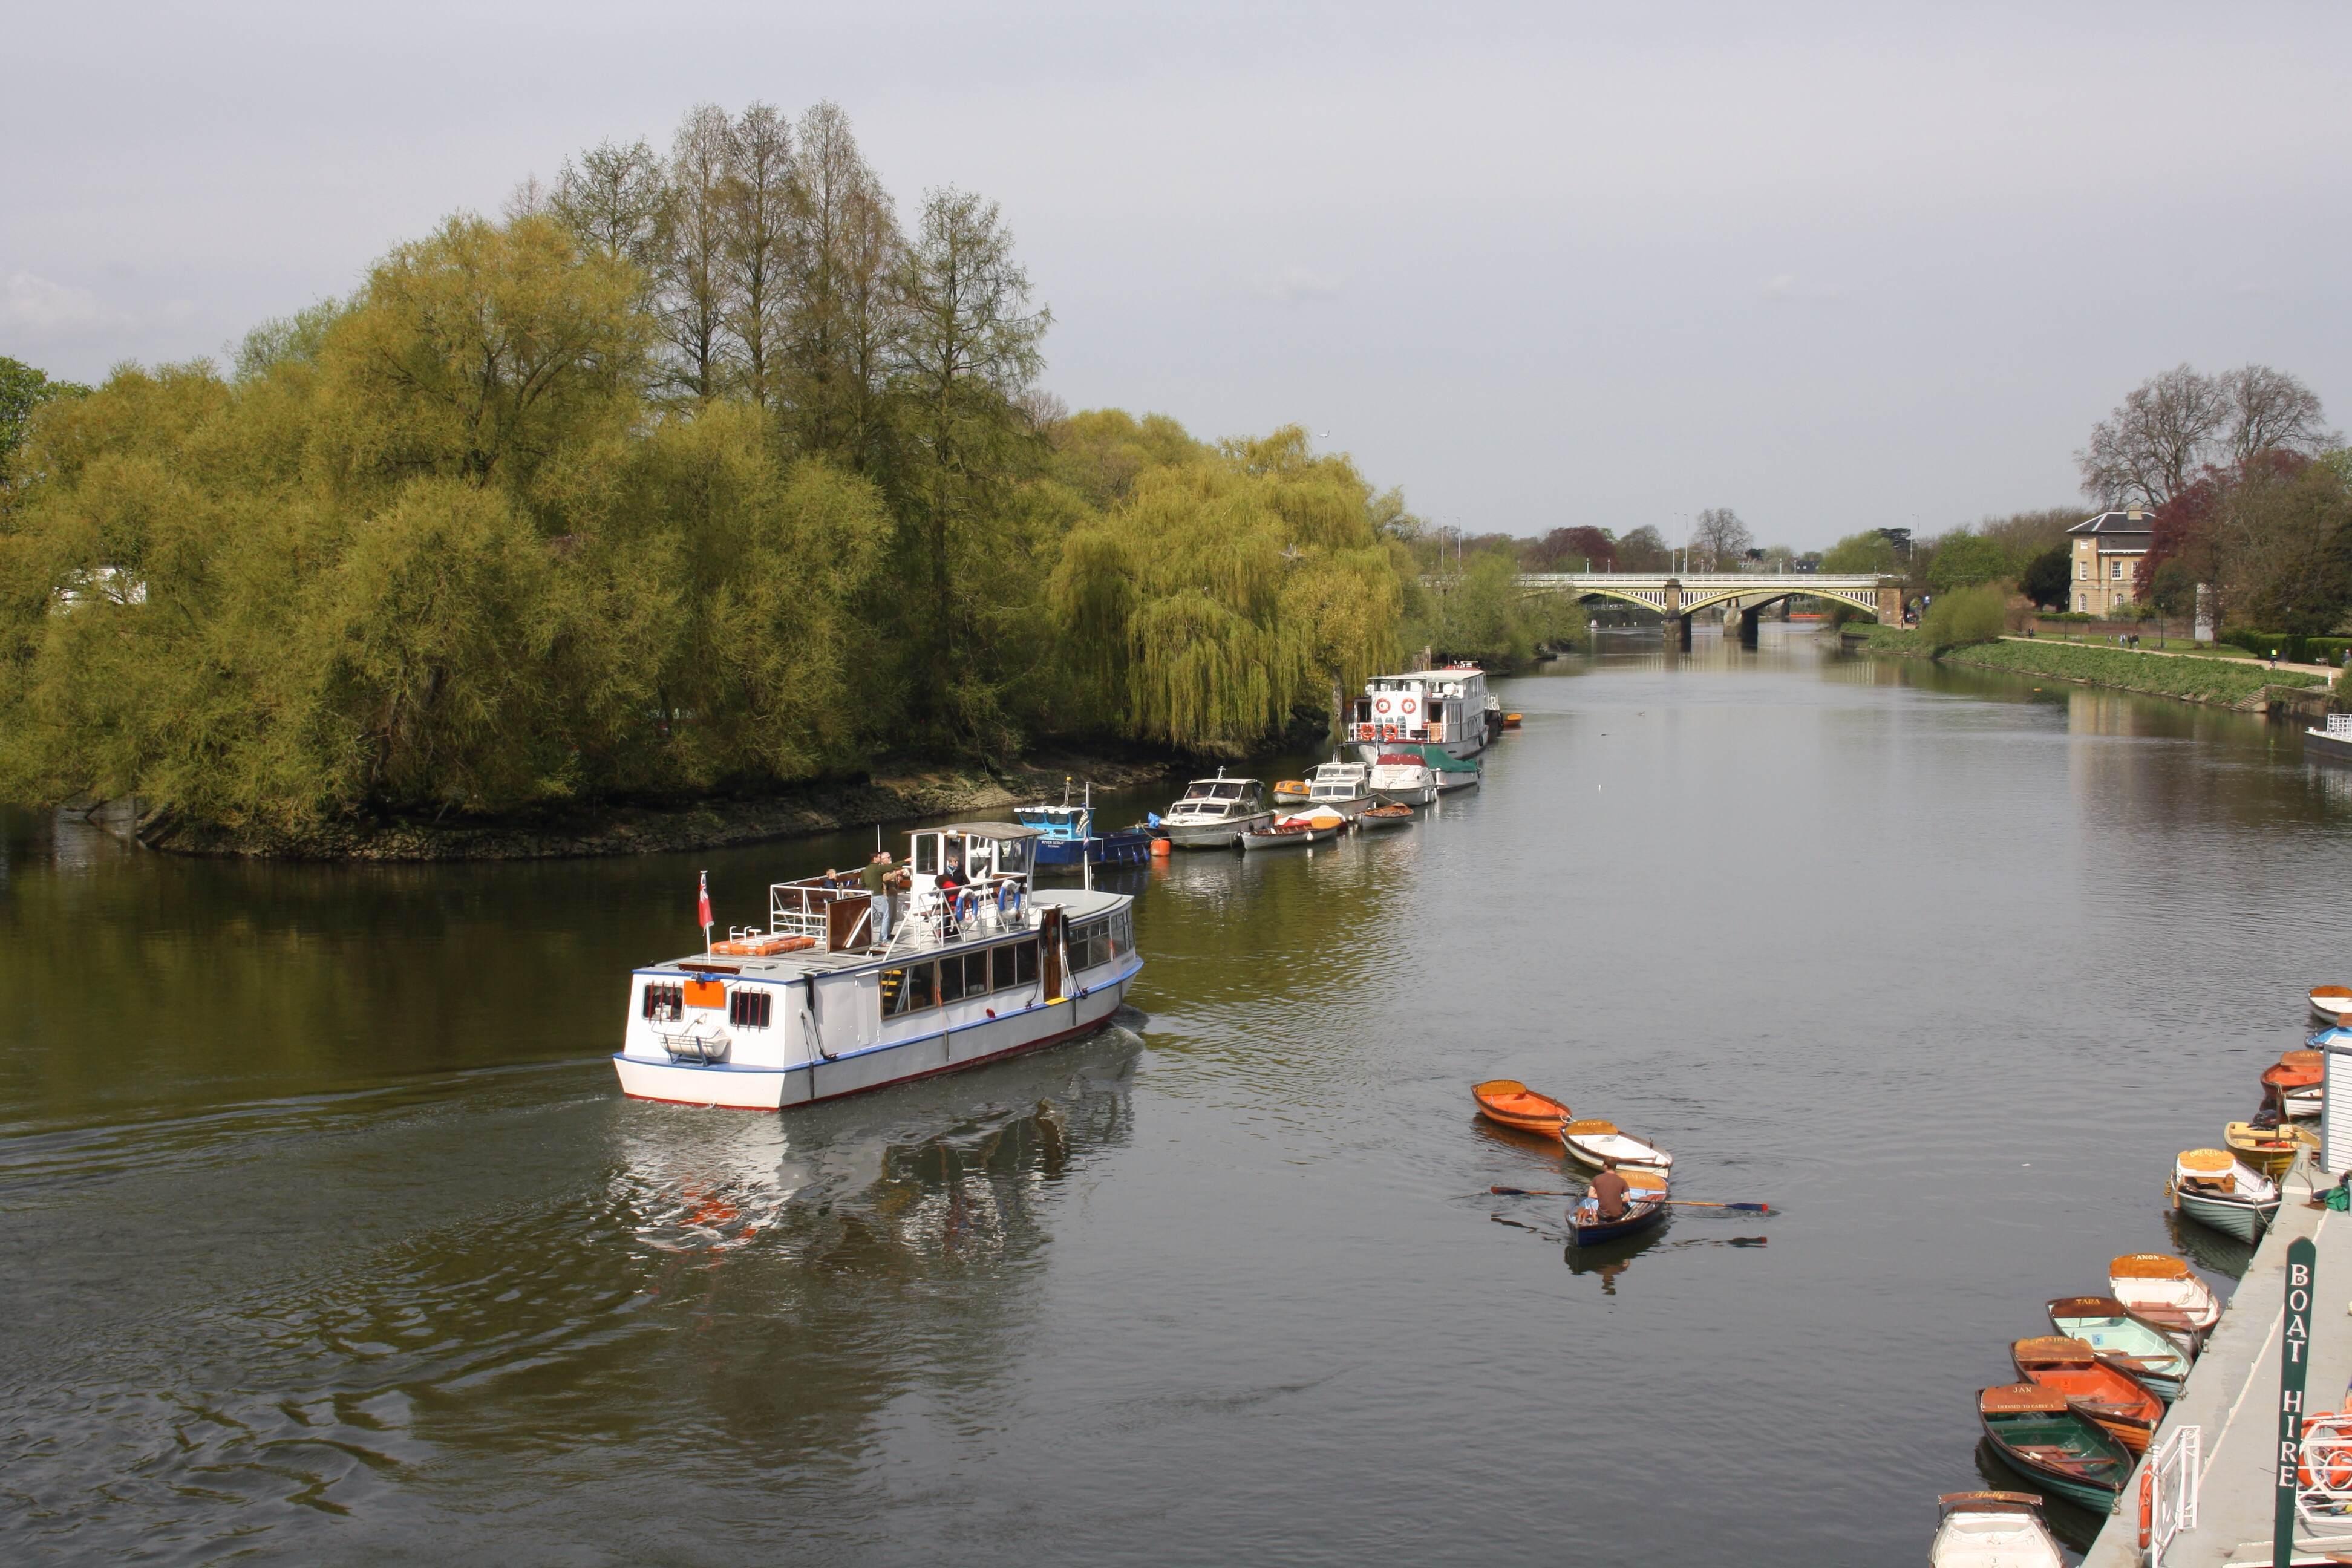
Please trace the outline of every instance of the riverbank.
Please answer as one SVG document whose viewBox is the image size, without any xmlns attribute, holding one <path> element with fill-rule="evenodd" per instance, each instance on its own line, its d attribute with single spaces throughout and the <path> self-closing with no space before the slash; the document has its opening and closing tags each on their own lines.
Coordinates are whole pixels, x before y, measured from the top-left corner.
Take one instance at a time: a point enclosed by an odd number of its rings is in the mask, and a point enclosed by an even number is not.
<svg viewBox="0 0 2352 1568">
<path fill-rule="evenodd" d="M 2324 676 L 2297 670 L 2274 670 L 2256 661 L 2020 638 L 1962 646 L 1936 654 L 1917 630 L 1872 626 L 1858 637 L 1847 627 L 1845 641 L 1856 651 L 1881 657 L 1927 657 L 1944 663 L 2105 687 L 2253 712 L 2323 702 L 2327 682 Z"/>
<path fill-rule="evenodd" d="M 1016 805 L 1061 797 L 1066 777 L 1108 789 L 1143 785 L 1182 771 L 1180 760 L 1116 762 L 1097 758 L 1042 756 L 997 773 L 949 769 L 916 770 L 751 797 L 709 799 L 673 805 L 634 805 L 533 818 L 438 823 L 427 818 L 331 822 L 299 830 L 220 826 L 159 813 L 123 821 L 121 829 L 150 847 L 175 854 L 236 858 L 396 862 L 505 860 L 628 855 L 732 846 L 946 816 L 1004 811 Z"/>
</svg>

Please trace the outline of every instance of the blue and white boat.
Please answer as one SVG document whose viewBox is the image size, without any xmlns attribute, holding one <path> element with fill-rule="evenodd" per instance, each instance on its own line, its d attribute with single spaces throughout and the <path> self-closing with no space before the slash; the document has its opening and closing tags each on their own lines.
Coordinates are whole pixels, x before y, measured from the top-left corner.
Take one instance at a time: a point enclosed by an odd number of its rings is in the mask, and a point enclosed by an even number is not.
<svg viewBox="0 0 2352 1568">
<path fill-rule="evenodd" d="M 1039 866 L 1142 864 L 1148 862 L 1153 833 L 1142 826 L 1097 833 L 1091 805 L 1091 787 L 1088 784 L 1083 799 L 1075 805 L 1066 799 L 1060 805 L 1041 804 L 1014 808 L 1018 824 L 1038 830 L 1034 858 Z"/>
<path fill-rule="evenodd" d="M 1098 890 L 1031 889 L 1036 828 L 1007 823 L 968 823 L 911 834 L 910 884 L 886 942 L 877 939 L 872 900 L 856 878 L 814 878 L 771 885 L 767 927 L 736 928 L 698 954 L 639 968 L 632 974 L 622 1048 L 614 1058 L 622 1089 L 629 1097 L 696 1105 L 782 1110 L 995 1060 L 1102 1028 L 1120 1005 L 1142 965 L 1132 938 L 1131 896 Z"/>
</svg>

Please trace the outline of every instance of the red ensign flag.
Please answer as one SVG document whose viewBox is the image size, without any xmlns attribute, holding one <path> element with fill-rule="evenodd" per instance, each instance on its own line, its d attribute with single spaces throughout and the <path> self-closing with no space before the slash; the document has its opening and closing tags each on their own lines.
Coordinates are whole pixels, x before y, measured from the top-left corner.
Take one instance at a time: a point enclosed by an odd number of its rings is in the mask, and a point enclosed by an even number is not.
<svg viewBox="0 0 2352 1568">
<path fill-rule="evenodd" d="M 700 874 L 698 924 L 707 929 L 713 924 L 710 904 L 708 889 L 708 874 L 706 870 Z"/>
</svg>

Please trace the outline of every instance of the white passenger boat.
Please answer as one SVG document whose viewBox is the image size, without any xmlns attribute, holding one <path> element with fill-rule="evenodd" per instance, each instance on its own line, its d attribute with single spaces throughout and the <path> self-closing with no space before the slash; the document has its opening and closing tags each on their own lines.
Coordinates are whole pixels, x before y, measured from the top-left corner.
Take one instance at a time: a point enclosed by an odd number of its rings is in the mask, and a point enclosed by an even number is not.
<svg viewBox="0 0 2352 1568">
<path fill-rule="evenodd" d="M 2034 1494 L 2000 1490 L 1980 1490 L 1940 1495 L 1938 1501 L 1942 1518 L 1931 1545 L 1930 1568 L 2063 1568 L 2065 1560 L 2058 1542 L 2040 1519 L 2043 1500 Z"/>
<path fill-rule="evenodd" d="M 1313 768 L 1308 780 L 1307 805 L 1310 812 L 1334 812 L 1352 821 L 1371 804 L 1369 782 L 1370 769 L 1365 763 L 1334 761 Z"/>
<path fill-rule="evenodd" d="M 622 1089 L 634 1099 L 763 1110 L 788 1109 L 981 1064 L 1098 1029 L 1117 1010 L 1142 964 L 1133 949 L 1130 895 L 1066 889 L 1033 893 L 1030 879 L 1036 829 L 1003 823 L 971 823 L 912 833 L 906 908 L 887 942 L 877 942 L 872 900 L 855 879 L 817 878 L 771 885 L 767 928 L 736 929 L 700 954 L 635 971 L 622 1050 L 614 1058 Z"/>
<path fill-rule="evenodd" d="M 1386 752 L 1376 756 L 1367 782 L 1372 794 L 1391 802 L 1413 806 L 1427 805 L 1436 799 L 1438 789 L 1434 774 L 1424 759 L 1419 753 Z"/>
<path fill-rule="evenodd" d="M 2325 728 L 2306 726 L 2303 749 L 2309 754 L 2340 762 L 2352 761 L 2352 714 L 2336 713 L 2326 716 Z"/>
<path fill-rule="evenodd" d="M 1160 827 L 1174 846 L 1188 847 L 1229 847 L 1237 843 L 1241 835 L 1269 825 L 1274 814 L 1263 805 L 1259 780 L 1226 777 L 1222 768 L 1214 778 L 1193 780 L 1183 795 L 1160 820 Z"/>
<path fill-rule="evenodd" d="M 2181 1152 L 2168 1184 L 2176 1207 L 2184 1215 L 2251 1245 L 2259 1243 L 2265 1229 L 2275 1219 L 2281 1202 L 2281 1191 L 2272 1181 L 2237 1161 L 2228 1150 L 2201 1149 Z"/>
<path fill-rule="evenodd" d="M 1383 751 L 1396 751 L 1401 743 L 1433 748 L 1458 759 L 1475 756 L 1491 740 L 1485 672 L 1475 666 L 1455 666 L 1439 669 L 1373 677 L 1354 706 L 1347 736 L 1366 763 L 1375 765 Z"/>
</svg>

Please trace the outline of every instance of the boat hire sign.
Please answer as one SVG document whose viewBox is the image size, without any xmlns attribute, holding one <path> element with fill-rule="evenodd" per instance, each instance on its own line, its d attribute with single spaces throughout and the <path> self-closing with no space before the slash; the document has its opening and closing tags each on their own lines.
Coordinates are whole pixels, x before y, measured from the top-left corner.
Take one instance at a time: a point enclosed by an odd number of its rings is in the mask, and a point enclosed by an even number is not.
<svg viewBox="0 0 2352 1568">
<path fill-rule="evenodd" d="M 2310 1238 L 2299 1238 L 2289 1245 L 2286 1260 L 2278 1429 L 2278 1463 L 2274 1506 L 2273 1562 L 2277 1568 L 2286 1568 L 2292 1558 L 2310 1342 L 2310 1326 L 2316 1251 Z"/>
</svg>

